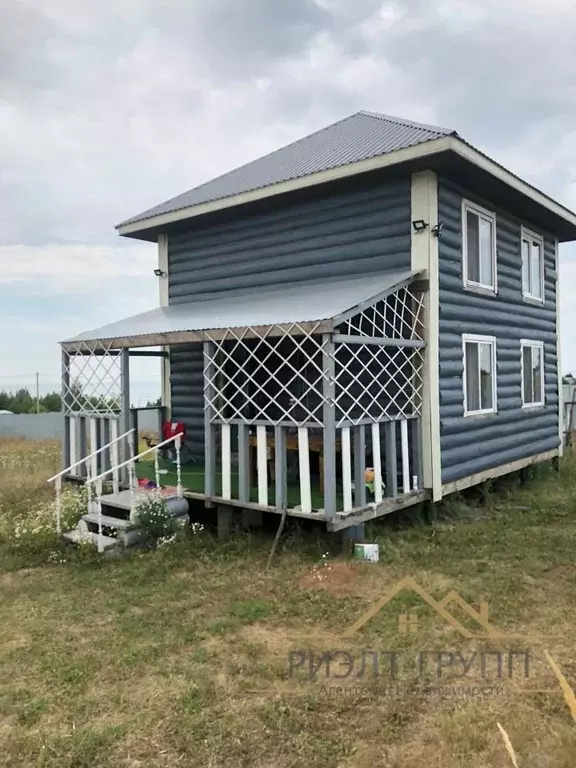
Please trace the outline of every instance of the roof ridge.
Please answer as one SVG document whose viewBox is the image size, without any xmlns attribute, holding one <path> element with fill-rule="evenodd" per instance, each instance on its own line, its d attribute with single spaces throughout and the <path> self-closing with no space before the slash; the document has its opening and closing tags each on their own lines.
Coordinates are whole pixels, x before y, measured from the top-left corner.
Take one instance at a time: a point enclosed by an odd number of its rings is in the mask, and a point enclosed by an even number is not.
<svg viewBox="0 0 576 768">
<path fill-rule="evenodd" d="M 366 116 L 404 126 L 420 128 L 426 130 L 448 134 L 453 134 L 457 135 L 457 131 L 454 129 L 423 123 L 381 113 L 364 110 L 360 110 L 357 114 L 361 114 Z"/>
</svg>

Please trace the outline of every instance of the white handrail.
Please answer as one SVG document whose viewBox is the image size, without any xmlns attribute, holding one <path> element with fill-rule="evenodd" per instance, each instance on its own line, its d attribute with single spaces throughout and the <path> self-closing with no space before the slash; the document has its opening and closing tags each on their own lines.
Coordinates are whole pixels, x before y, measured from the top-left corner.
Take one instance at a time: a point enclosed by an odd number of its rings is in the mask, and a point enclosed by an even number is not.
<svg viewBox="0 0 576 768">
<path fill-rule="evenodd" d="M 76 462 L 52 477 L 47 480 L 48 483 L 52 482 L 68 473 L 73 469 L 83 464 L 93 457 L 99 454 L 111 446 L 115 444 L 134 432 L 134 427 L 113 440 L 105 445 Z"/>
<path fill-rule="evenodd" d="M 178 434 L 150 448 L 115 466 L 110 468 L 99 475 L 88 479 L 86 484 L 91 484 L 102 479 L 115 469 L 120 469 L 165 446 L 173 442 L 176 444 L 177 451 L 179 452 L 182 434 Z"/>
</svg>

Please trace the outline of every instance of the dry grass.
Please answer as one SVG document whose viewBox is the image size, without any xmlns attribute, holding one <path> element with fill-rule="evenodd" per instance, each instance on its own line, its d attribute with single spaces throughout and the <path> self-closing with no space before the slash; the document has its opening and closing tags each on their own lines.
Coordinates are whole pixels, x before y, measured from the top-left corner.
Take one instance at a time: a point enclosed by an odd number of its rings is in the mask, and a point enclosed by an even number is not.
<svg viewBox="0 0 576 768">
<path fill-rule="evenodd" d="M 180 766 L 279 768 L 422 768 L 510 768 L 512 754 L 497 725 L 501 724 L 521 768 L 572 768 L 576 763 L 576 729 L 555 674 L 546 661 L 544 650 L 550 650 L 565 681 L 575 687 L 573 606 L 576 596 L 576 460 L 567 459 L 559 477 L 545 473 L 522 488 L 501 489 L 485 496 L 484 503 L 452 501 L 443 520 L 432 525 L 381 525 L 372 531 L 382 550 L 379 565 L 351 565 L 332 557 L 322 566 L 327 541 L 303 535 L 287 535 L 270 572 L 264 571 L 272 538 L 240 535 L 221 545 L 208 536 L 162 551 L 142 553 L 123 560 L 81 559 L 67 552 L 65 564 L 50 564 L 31 540 L 23 548 L 0 538 L 0 766 L 38 766 L 53 768 L 122 768 Z M 486 686 L 476 667 L 464 678 L 460 668 L 443 669 L 440 681 L 431 665 L 426 694 L 404 670 L 397 688 L 390 685 L 384 664 L 380 679 L 350 677 L 326 679 L 323 665 L 314 681 L 303 670 L 289 677 L 288 654 L 301 650 L 319 655 L 339 648 L 359 659 L 364 650 L 395 650 L 408 657 L 422 650 L 459 650 L 470 659 L 474 651 L 528 647 L 532 655 L 530 677 L 488 681 L 504 690 L 498 694 L 439 695 L 438 688 Z M 490 620 L 516 637 L 509 641 L 464 640 L 412 596 L 401 595 L 351 639 L 341 640 L 342 632 L 395 581 L 409 573 L 439 599 L 452 588 L 476 605 L 482 597 L 490 602 Z M 55 447 L 1 443 L 0 467 L 11 467 L 0 475 L 0 507 L 4 520 L 47 499 L 43 481 L 58 465 Z M 412 635 L 398 635 L 398 613 L 418 614 L 419 631 Z M 344 667 L 334 661 L 331 672 L 342 675 Z"/>
</svg>

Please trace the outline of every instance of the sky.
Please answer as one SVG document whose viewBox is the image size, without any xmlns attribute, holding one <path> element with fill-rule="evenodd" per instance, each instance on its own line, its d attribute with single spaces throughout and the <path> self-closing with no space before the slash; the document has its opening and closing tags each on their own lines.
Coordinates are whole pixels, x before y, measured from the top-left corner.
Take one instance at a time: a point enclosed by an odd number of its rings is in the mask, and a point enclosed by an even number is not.
<svg viewBox="0 0 576 768">
<path fill-rule="evenodd" d="M 363 108 L 456 129 L 465 139 L 564 204 L 576 210 L 576 5 L 573 0 L 434 0 L 353 0 L 98 0 L 13 0 L 0 4 L 0 388 L 30 382 L 39 370 L 42 389 L 59 386 L 59 340 L 158 305 L 155 245 L 118 238 L 113 225 L 149 207 Z M 560 250 L 563 369 L 576 371 L 576 246 L 563 244 Z M 156 368 L 133 372 L 137 380 L 158 381 Z"/>
</svg>

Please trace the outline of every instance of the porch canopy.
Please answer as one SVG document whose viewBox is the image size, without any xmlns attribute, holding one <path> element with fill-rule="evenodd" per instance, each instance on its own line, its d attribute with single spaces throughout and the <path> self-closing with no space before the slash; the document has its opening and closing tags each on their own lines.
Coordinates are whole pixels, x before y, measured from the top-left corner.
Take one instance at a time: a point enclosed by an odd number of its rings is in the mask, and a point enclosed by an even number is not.
<svg viewBox="0 0 576 768">
<path fill-rule="evenodd" d="M 252 335 L 268 330 L 268 335 L 332 332 L 345 316 L 361 313 L 363 307 L 374 303 L 411 282 L 418 273 L 410 271 L 389 271 L 381 274 L 355 278 L 334 279 L 223 294 L 211 299 L 157 308 L 83 333 L 62 343 L 63 349 L 71 353 L 88 352 L 94 342 L 99 342 L 107 350 L 218 340 L 229 334 L 230 328 L 243 335 L 250 329 Z"/>
</svg>

